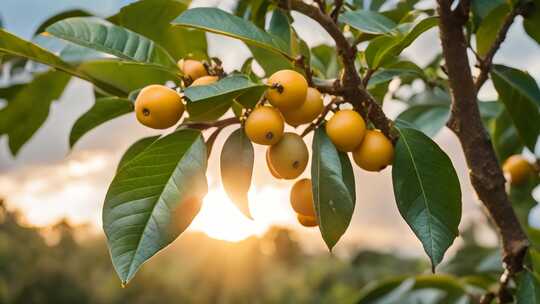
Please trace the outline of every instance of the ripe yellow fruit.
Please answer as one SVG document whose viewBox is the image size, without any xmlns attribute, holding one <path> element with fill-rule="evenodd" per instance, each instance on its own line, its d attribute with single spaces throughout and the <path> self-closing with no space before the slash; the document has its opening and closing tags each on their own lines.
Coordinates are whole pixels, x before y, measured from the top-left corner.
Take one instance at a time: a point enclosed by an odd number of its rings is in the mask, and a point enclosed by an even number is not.
<svg viewBox="0 0 540 304">
<path fill-rule="evenodd" d="M 142 124 L 151 128 L 158 129 L 165 129 L 174 126 L 180 119 L 184 111 L 184 105 L 181 96 L 174 90 L 162 85 L 149 85 L 140 91 L 135 102 L 135 110 L 138 121 Z"/>
<path fill-rule="evenodd" d="M 326 124 L 326 130 L 327 134 L 338 150 L 345 152 L 349 152 L 352 151 L 360 145 L 365 135 L 366 127 L 364 119 L 354 110 L 340 110 L 332 116 Z"/>
<path fill-rule="evenodd" d="M 269 147 L 269 159 L 271 167 L 273 168 L 278 175 L 285 179 L 293 179 L 298 177 L 305 169 L 307 165 L 309 157 L 307 146 L 298 134 L 286 132 L 278 143 Z"/>
<path fill-rule="evenodd" d="M 286 122 L 290 125 L 296 127 L 300 125 L 308 123 L 312 121 L 320 115 L 324 107 L 323 103 L 323 99 L 320 92 L 316 88 L 308 88 L 306 98 L 303 104 L 297 109 L 282 112 Z"/>
<path fill-rule="evenodd" d="M 276 171 L 272 166 L 270 162 L 269 155 L 269 150 L 268 148 L 265 154 L 266 154 L 266 159 L 267 167 L 268 167 L 271 174 L 277 179 L 282 179 L 282 178 Z"/>
<path fill-rule="evenodd" d="M 203 63 L 199 61 L 190 59 L 183 60 L 183 59 L 178 62 L 178 66 L 179 68 L 183 73 L 185 77 L 189 77 L 193 81 L 201 77 L 208 75 L 208 73 Z"/>
<path fill-rule="evenodd" d="M 504 162 L 503 167 L 503 171 L 508 178 L 512 185 L 518 185 L 523 183 L 533 174 L 533 169 L 530 163 L 524 158 L 520 155 L 512 155 Z"/>
<path fill-rule="evenodd" d="M 378 130 L 367 130 L 363 140 L 359 147 L 353 151 L 353 157 L 356 164 L 363 169 L 369 171 L 380 171 L 393 162 L 394 154 L 394 148 L 391 142 L 383 133 Z"/>
<path fill-rule="evenodd" d="M 297 219 L 300 224 L 306 227 L 314 227 L 318 226 L 318 221 L 316 217 L 306 216 L 301 214 L 297 214 Z"/>
<path fill-rule="evenodd" d="M 272 105 L 279 108 L 280 110 L 285 111 L 296 109 L 300 107 L 304 103 L 307 94 L 308 84 L 303 75 L 293 70 L 282 70 L 273 74 L 268 80 L 268 86 L 275 86 L 275 88 L 270 88 L 267 92 L 267 98 Z"/>
<path fill-rule="evenodd" d="M 291 189 L 290 195 L 290 199 L 291 205 L 295 212 L 305 216 L 316 217 L 312 192 L 312 184 L 311 179 L 304 178 L 296 182 Z"/>
<path fill-rule="evenodd" d="M 220 79 L 219 78 L 218 76 L 203 76 L 192 82 L 191 87 L 196 86 L 208 85 L 216 82 Z"/>
<path fill-rule="evenodd" d="M 274 108 L 266 106 L 262 106 L 255 109 L 247 118 L 245 124 L 245 133 L 252 142 L 263 145 L 272 145 L 278 142 L 282 137 L 284 129 L 284 121 L 280 112 Z"/>
</svg>

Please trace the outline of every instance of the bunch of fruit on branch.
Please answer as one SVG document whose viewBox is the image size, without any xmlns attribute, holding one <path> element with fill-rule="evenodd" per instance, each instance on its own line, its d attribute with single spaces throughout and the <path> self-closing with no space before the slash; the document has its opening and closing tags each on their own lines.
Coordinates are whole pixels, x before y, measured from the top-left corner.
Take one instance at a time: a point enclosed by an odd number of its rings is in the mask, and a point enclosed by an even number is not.
<svg viewBox="0 0 540 304">
<path fill-rule="evenodd" d="M 253 143 L 268 146 L 266 153 L 266 161 L 269 171 L 276 179 L 296 180 L 305 170 L 309 159 L 309 152 L 302 136 L 293 132 L 284 132 L 285 122 L 295 128 L 301 125 L 313 124 L 313 128 L 323 124 L 327 134 L 337 149 L 343 152 L 351 152 L 355 163 L 361 168 L 368 171 L 380 171 L 392 163 L 394 152 L 393 144 L 383 133 L 375 129 L 368 129 L 362 116 L 352 109 L 339 109 L 339 106 L 330 104 L 326 107 L 337 106 L 332 109 L 334 113 L 328 121 L 324 121 L 326 114 L 323 95 L 314 87 L 309 87 L 306 78 L 301 74 L 293 70 L 280 70 L 269 77 L 266 81 L 267 89 L 266 93 L 253 110 L 247 111 L 241 121 L 247 136 Z M 135 110 L 138 121 L 149 128 L 166 129 L 176 125 L 184 113 L 185 105 L 181 92 L 162 85 L 149 85 L 141 90 L 136 99 Z M 296 181 L 291 190 L 290 201 L 300 223 L 307 227 L 317 226 L 318 222 L 313 201 L 311 179 L 304 178 Z M 200 61 L 188 59 L 177 62 L 189 86 L 209 85 L 219 80 L 218 75 L 209 75 L 209 68 Z"/>
</svg>

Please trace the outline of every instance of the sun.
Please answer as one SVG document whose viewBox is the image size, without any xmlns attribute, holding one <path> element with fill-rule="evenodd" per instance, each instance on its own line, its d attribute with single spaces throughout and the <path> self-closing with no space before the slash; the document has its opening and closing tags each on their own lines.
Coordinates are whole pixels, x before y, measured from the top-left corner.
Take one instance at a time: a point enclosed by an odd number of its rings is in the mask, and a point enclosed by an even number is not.
<svg viewBox="0 0 540 304">
<path fill-rule="evenodd" d="M 237 242 L 245 239 L 251 236 L 259 236 L 263 234 L 268 230 L 270 226 L 278 224 L 285 225 L 289 224 L 292 219 L 290 212 L 287 208 L 287 204 L 283 204 L 284 195 L 282 190 L 271 187 L 265 187 L 259 190 L 254 188 L 249 192 L 250 204 L 250 209 L 254 220 L 250 220 L 241 213 L 231 201 L 221 187 L 220 187 L 215 189 L 211 189 L 204 199 L 201 210 L 190 226 L 190 230 L 200 231 L 206 234 L 211 238 L 233 242 Z"/>
</svg>

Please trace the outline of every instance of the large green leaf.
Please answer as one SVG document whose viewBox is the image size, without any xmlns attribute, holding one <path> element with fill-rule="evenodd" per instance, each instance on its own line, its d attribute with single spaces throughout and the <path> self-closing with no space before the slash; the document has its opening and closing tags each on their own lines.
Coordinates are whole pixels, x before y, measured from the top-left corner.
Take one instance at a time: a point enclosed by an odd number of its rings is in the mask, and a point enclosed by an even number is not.
<svg viewBox="0 0 540 304">
<path fill-rule="evenodd" d="M 74 10 L 69 10 L 61 12 L 49 18 L 43 22 L 42 22 L 38 28 L 34 33 L 39 34 L 45 31 L 47 27 L 61 20 L 73 17 L 85 17 L 92 16 L 92 14 L 86 11 L 77 9 L 72 9 Z"/>
<path fill-rule="evenodd" d="M 450 159 L 431 139 L 418 130 L 407 128 L 399 129 L 400 137 L 395 148 L 395 156 L 392 173 L 394 193 L 398 208 L 402 216 L 420 240 L 434 267 L 441 262 L 446 251 L 458 234 L 458 227 L 461 217 L 461 193 L 459 181 L 457 175 Z"/>
<path fill-rule="evenodd" d="M 312 147 L 313 154 L 312 158 L 311 171 L 314 203 L 322 236 L 329 249 L 331 250 L 349 226 L 355 206 L 354 176 L 350 162 L 347 155 L 337 150 L 325 132 L 323 128 L 318 128 L 315 132 Z"/>
<path fill-rule="evenodd" d="M 223 186 L 230 198 L 242 212 L 245 215 L 249 218 L 252 218 L 249 208 L 248 193 L 251 183 L 254 161 L 254 147 L 242 128 L 240 128 L 232 133 L 225 142 L 223 146 L 220 158 L 221 177 Z"/>
<path fill-rule="evenodd" d="M 411 25 L 407 24 L 403 24 L 398 27 L 398 33 L 394 36 L 381 36 L 376 38 L 371 41 L 366 50 L 366 61 L 371 68 L 377 68 L 385 64 L 389 60 L 397 56 L 424 32 L 438 25 L 438 17 L 429 17 L 422 20 L 410 28 Z"/>
<path fill-rule="evenodd" d="M 340 16 L 340 22 L 346 23 L 364 33 L 373 34 L 385 34 L 389 33 L 396 27 L 396 23 L 390 19 L 376 12 L 368 10 L 356 10 L 354 11 L 348 11 L 341 15 Z"/>
<path fill-rule="evenodd" d="M 230 107 L 233 99 L 251 89 L 264 87 L 264 85 L 251 82 L 245 75 L 234 75 L 234 74 L 215 83 L 204 86 L 200 86 L 188 87 L 184 92 L 185 97 L 187 97 L 187 110 L 190 115 L 190 119 L 196 121 L 213 120 L 218 118 L 224 114 Z"/>
<path fill-rule="evenodd" d="M 500 99 L 505 105 L 506 109 L 510 115 L 517 130 L 519 135 L 530 150 L 534 151 L 537 140 L 540 133 L 540 90 L 534 79 L 528 74 L 516 69 L 500 65 L 495 65 L 492 70 L 491 75 L 495 88 L 499 95 Z"/>
<path fill-rule="evenodd" d="M 153 65 L 149 65 L 136 62 L 128 62 L 116 60 L 97 60 L 82 63 L 77 70 L 93 78 L 106 83 L 113 87 L 128 93 L 152 84 L 164 84 L 168 81 L 173 81 L 177 83 L 180 81 L 176 74 L 162 69 Z"/>
<path fill-rule="evenodd" d="M 175 71 L 177 68 L 176 63 L 164 49 L 149 39 L 125 28 L 113 24 L 101 19 L 94 17 L 74 17 L 59 21 L 50 26 L 46 29 L 48 33 L 57 37 L 82 46 L 94 49 L 98 51 L 107 53 L 126 60 L 158 65 Z"/>
<path fill-rule="evenodd" d="M 406 121 L 422 132 L 431 137 L 434 137 L 445 125 L 448 119 L 450 112 L 450 106 L 438 104 L 428 104 L 424 105 L 413 105 L 398 115 L 397 120 L 401 120 Z"/>
<path fill-rule="evenodd" d="M 36 75 L 32 81 L 17 92 L 8 103 L 6 107 L 0 109 L 0 135 L 7 134 L 9 138 L 9 146 L 12 153 L 16 155 L 21 147 L 28 141 L 47 119 L 52 102 L 58 99 L 63 92 L 70 78 L 70 76 L 62 72 L 56 71 L 51 71 Z"/>
<path fill-rule="evenodd" d="M 523 26 L 527 34 L 532 38 L 540 45 L 540 0 L 534 0 L 532 8 L 526 15 L 523 22 Z"/>
<path fill-rule="evenodd" d="M 94 79 L 85 74 L 78 71 L 72 66 L 62 60 L 57 56 L 50 52 L 33 43 L 20 38 L 0 28 L 0 54 L 4 53 L 15 56 L 25 58 L 48 65 L 69 74 L 91 82 L 101 89 L 109 93 L 121 96 L 123 95 L 127 95 L 128 92 L 119 91 L 119 90 L 103 82 Z"/>
<path fill-rule="evenodd" d="M 93 106 L 76 121 L 71 130 L 69 141 L 71 147 L 85 134 L 94 128 L 110 120 L 133 111 L 133 104 L 130 100 L 123 98 L 111 97 L 109 98 L 101 98 L 96 100 Z"/>
<path fill-rule="evenodd" d="M 518 282 L 518 286 L 517 290 L 516 297 L 517 304 L 540 304 L 540 282 L 538 276 L 534 273 L 526 269 L 520 276 Z"/>
<path fill-rule="evenodd" d="M 506 19 L 506 17 L 510 12 L 512 8 L 509 4 L 503 3 L 491 11 L 482 21 L 477 31 L 476 36 L 476 49 L 477 53 L 481 56 L 485 56 L 493 44 L 496 39 L 500 29 L 503 25 Z"/>
<path fill-rule="evenodd" d="M 179 17 L 175 19 L 174 23 L 181 26 L 198 29 L 224 35 L 241 40 L 248 44 L 263 48 L 285 56 L 290 58 L 290 52 L 286 44 L 279 38 L 266 32 L 250 22 L 221 10 L 217 8 L 193 8 L 182 13 Z"/>
<path fill-rule="evenodd" d="M 157 140 L 120 168 L 108 189 L 103 209 L 103 227 L 106 234 L 113 264 L 122 282 L 128 284 L 142 264 L 173 241 L 182 232 L 186 229 L 200 208 L 200 201 L 207 191 L 207 183 L 205 175 L 207 160 L 205 143 L 199 131 L 187 129 L 181 129 Z"/>
<path fill-rule="evenodd" d="M 157 135 L 156 136 L 146 137 L 139 140 L 134 143 L 125 151 L 118 164 L 117 168 L 117 172 L 126 164 L 133 159 L 147 148 L 153 143 L 161 136 Z"/>
<path fill-rule="evenodd" d="M 510 156 L 521 152 L 524 146 L 523 140 L 518 136 L 518 132 L 510 116 L 506 110 L 500 112 L 496 118 L 491 123 L 490 127 L 492 143 L 499 160 L 504 160 Z"/>
<path fill-rule="evenodd" d="M 207 56 L 207 45 L 205 32 L 172 26 L 171 23 L 180 13 L 187 9 L 189 1 L 165 0 L 141 0 L 133 3 L 122 8 L 119 13 L 109 18 L 111 22 L 129 29 L 146 37 L 152 40 L 167 50 L 170 55 L 176 60 L 186 57 L 200 59 L 205 59 Z"/>
</svg>

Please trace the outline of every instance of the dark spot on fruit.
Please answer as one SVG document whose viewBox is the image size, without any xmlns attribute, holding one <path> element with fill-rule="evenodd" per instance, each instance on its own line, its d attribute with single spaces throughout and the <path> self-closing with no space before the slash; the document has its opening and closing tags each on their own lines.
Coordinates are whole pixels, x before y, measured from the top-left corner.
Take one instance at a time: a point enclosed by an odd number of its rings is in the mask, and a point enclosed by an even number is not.
<svg viewBox="0 0 540 304">
<path fill-rule="evenodd" d="M 274 136 L 272 132 L 268 132 L 265 137 L 267 138 L 265 139 L 272 140 Z"/>
<path fill-rule="evenodd" d="M 298 168 L 300 163 L 298 162 L 300 161 L 294 161 L 292 165 L 294 169 Z"/>
<path fill-rule="evenodd" d="M 149 116 L 150 114 L 150 110 L 146 108 L 145 107 L 142 111 L 143 115 L 145 116 Z"/>
</svg>

